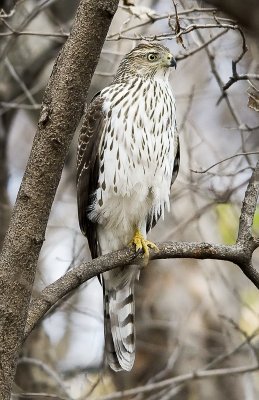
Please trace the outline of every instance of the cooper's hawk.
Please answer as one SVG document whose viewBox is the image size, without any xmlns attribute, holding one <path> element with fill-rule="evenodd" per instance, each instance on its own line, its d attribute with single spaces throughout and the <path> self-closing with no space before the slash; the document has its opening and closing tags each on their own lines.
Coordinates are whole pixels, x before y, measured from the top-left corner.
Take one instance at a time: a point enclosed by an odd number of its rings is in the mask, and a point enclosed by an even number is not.
<svg viewBox="0 0 259 400">
<path fill-rule="evenodd" d="M 131 243 L 135 245 L 137 250 L 141 248 L 147 261 L 149 253 L 148 247 L 157 247 L 146 239 L 147 232 L 152 228 L 170 205 L 170 188 L 178 173 L 179 161 L 179 146 L 175 116 L 175 101 L 168 81 L 169 67 L 176 66 L 176 62 L 169 49 L 160 44 L 140 44 L 124 57 L 110 86 L 106 87 L 93 98 L 84 117 L 83 123 L 79 140 L 77 180 L 79 221 L 82 232 L 88 239 L 90 250 L 93 257 L 123 248 Z M 109 365 L 115 370 L 131 370 L 135 356 L 134 304 L 134 282 L 139 277 L 140 266 L 133 265 L 115 269 L 102 274 L 104 297 L 104 309 L 106 352 Z"/>
</svg>

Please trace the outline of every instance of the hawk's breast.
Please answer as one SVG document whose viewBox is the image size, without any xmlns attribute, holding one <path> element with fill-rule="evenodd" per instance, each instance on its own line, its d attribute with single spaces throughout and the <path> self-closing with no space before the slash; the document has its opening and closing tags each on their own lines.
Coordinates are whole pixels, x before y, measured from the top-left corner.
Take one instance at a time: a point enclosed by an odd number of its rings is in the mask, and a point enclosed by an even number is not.
<svg viewBox="0 0 259 400">
<path fill-rule="evenodd" d="M 137 78 L 125 83 L 114 84 L 102 91 L 100 95 L 104 98 L 103 109 L 106 116 L 104 129 L 99 149 L 99 181 L 98 188 L 95 194 L 93 208 L 89 215 L 91 219 L 98 219 L 99 223 L 114 225 L 121 223 L 123 219 L 138 219 L 149 213 L 151 208 L 157 208 L 157 211 L 169 206 L 170 185 L 174 160 L 175 105 L 174 99 L 168 82 L 161 79 L 150 79 L 144 80 Z"/>
</svg>

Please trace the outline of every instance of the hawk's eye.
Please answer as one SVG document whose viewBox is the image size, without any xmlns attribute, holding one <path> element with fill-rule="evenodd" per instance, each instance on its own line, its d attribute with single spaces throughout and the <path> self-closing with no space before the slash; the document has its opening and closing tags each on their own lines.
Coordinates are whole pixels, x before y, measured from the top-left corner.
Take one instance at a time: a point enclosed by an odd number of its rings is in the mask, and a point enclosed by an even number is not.
<svg viewBox="0 0 259 400">
<path fill-rule="evenodd" d="M 150 53 L 147 55 L 147 59 L 152 62 L 153 61 L 157 60 L 158 59 L 158 55 L 154 53 Z"/>
</svg>

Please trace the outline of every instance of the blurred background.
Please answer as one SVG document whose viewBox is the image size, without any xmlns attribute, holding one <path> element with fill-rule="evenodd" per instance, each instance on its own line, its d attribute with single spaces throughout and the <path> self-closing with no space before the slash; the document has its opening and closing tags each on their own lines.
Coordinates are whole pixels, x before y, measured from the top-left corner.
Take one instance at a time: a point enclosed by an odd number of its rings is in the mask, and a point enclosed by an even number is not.
<svg viewBox="0 0 259 400">
<path fill-rule="evenodd" d="M 242 35 L 232 19 L 200 0 L 177 0 L 178 19 L 172 0 L 122 1 L 112 24 L 92 82 L 89 98 L 111 82 L 121 58 L 141 40 L 159 40 L 171 50 L 178 60 L 177 70 L 171 73 L 171 84 L 176 98 L 178 129 L 180 133 L 181 153 L 180 173 L 172 189 L 171 210 L 156 226 L 150 236 L 153 241 L 202 241 L 230 244 L 235 242 L 242 199 L 259 151 L 258 79 L 237 81 L 222 95 L 222 87 L 232 75 L 232 62 L 242 55 L 237 67 L 239 74 L 259 74 L 259 53 L 257 41 L 245 31 Z M 142 272 L 137 287 L 137 356 L 133 372 L 114 374 L 103 366 L 103 328 L 102 289 L 97 279 L 92 279 L 69 296 L 47 315 L 42 323 L 28 339 L 20 356 L 14 393 L 49 393 L 67 399 L 97 399 L 108 393 L 156 382 L 193 371 L 251 365 L 259 353 L 259 293 L 237 267 L 226 262 L 205 260 L 161 260 L 152 262 Z M 37 125 L 42 97 L 57 54 L 69 33 L 78 2 L 66 0 L 0 0 L 0 248 L 24 171 Z M 87 242 L 80 232 L 78 225 L 75 184 L 77 133 L 68 155 L 49 221 L 44 245 L 40 257 L 34 291 L 34 296 L 69 269 L 90 258 Z M 128 399 L 175 400 L 213 399 L 244 400 L 259 399 L 259 372 L 251 374 L 215 377 L 198 381 L 190 379 L 183 383 L 152 391 L 148 394 L 135 394 Z M 180 30 L 195 24 L 200 27 L 182 35 L 178 42 L 174 37 Z M 259 208 L 254 223 L 255 232 L 259 233 Z M 254 263 L 258 266 L 259 252 L 254 254 Z"/>
</svg>

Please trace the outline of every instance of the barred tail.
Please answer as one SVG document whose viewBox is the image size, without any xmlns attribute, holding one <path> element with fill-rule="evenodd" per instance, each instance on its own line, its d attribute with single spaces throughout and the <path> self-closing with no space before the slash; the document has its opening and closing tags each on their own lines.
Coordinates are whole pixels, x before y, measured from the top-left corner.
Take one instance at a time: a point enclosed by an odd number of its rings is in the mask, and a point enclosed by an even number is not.
<svg viewBox="0 0 259 400">
<path fill-rule="evenodd" d="M 134 285 L 136 277 L 139 275 L 138 269 L 135 265 L 130 267 L 120 268 L 103 274 L 104 292 L 104 309 L 105 345 L 106 355 L 108 363 L 113 370 L 117 371 L 124 370 L 129 371 L 132 369 L 135 358 L 135 313 L 134 290 Z"/>
</svg>

